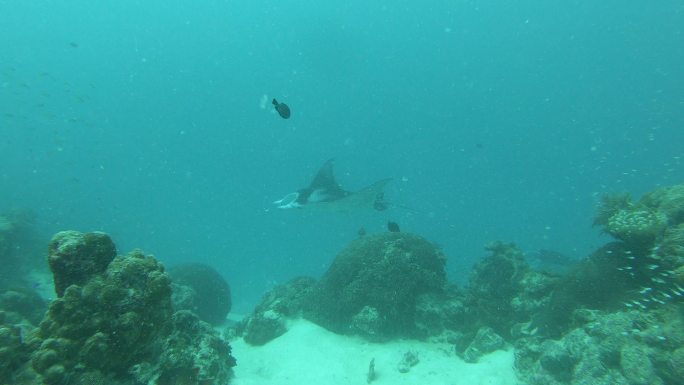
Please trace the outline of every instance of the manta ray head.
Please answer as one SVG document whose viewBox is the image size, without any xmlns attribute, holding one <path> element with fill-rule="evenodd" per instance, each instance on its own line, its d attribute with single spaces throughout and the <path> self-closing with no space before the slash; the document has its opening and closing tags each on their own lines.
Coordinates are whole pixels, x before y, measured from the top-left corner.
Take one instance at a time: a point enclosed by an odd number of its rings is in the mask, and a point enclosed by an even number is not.
<svg viewBox="0 0 684 385">
<path fill-rule="evenodd" d="M 298 208 L 302 206 L 298 201 L 299 197 L 299 192 L 294 192 L 288 194 L 284 197 L 279 200 L 274 201 L 273 204 L 275 204 L 277 208 L 281 209 L 285 209 Z"/>
</svg>

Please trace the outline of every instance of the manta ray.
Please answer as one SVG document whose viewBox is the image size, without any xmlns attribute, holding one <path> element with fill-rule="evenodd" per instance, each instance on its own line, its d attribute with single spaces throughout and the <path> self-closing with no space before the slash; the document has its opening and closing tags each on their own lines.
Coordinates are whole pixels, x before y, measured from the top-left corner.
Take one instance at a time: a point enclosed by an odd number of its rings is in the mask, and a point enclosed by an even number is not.
<svg viewBox="0 0 684 385">
<path fill-rule="evenodd" d="M 389 178 L 380 180 L 356 192 L 345 191 L 336 181 L 333 172 L 333 158 L 325 162 L 309 185 L 309 186 L 288 194 L 284 197 L 273 202 L 277 208 L 283 209 L 300 208 L 320 207 L 340 211 L 347 211 L 360 208 L 373 208 L 381 212 L 389 207 L 384 200 L 383 188 L 391 179 Z"/>
</svg>

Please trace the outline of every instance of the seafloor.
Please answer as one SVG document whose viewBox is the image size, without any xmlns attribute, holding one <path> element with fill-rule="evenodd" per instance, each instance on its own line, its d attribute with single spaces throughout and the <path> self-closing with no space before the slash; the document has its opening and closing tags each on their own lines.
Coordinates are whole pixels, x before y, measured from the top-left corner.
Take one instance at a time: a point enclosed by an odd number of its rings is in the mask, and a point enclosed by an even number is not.
<svg viewBox="0 0 684 385">
<path fill-rule="evenodd" d="M 31 216 L 15 209 L 0 216 L 0 384 L 156 384 L 160 385 L 289 384 L 341 384 L 364 383 L 391 384 L 503 384 L 556 385 L 567 384 L 684 385 L 684 183 L 650 192 L 636 201 L 626 194 L 605 196 L 594 223 L 615 239 L 579 261 L 558 261 L 556 253 L 537 253 L 533 264 L 513 243 L 495 242 L 487 245 L 488 255 L 475 266 L 465 287 L 458 287 L 446 281 L 445 256 L 437 246 L 419 235 L 395 232 L 359 236 L 341 251 L 321 278 L 298 277 L 269 291 L 251 314 L 234 322 L 228 321 L 231 304 L 230 287 L 217 272 L 207 265 L 191 264 L 168 271 L 159 261 L 139 250 L 118 256 L 113 240 L 105 233 L 58 232 L 48 243 L 46 263 L 43 241 L 32 235 Z M 49 267 L 50 279 L 41 285 L 36 278 Z"/>
</svg>

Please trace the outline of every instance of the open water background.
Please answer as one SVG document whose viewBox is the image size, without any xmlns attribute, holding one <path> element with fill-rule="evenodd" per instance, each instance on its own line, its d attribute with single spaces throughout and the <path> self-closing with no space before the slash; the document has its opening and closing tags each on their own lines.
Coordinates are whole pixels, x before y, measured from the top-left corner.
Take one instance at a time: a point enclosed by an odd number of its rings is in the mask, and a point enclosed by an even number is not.
<svg viewBox="0 0 684 385">
<path fill-rule="evenodd" d="M 483 245 L 492 240 L 515 241 L 523 250 L 554 249 L 580 259 L 605 240 L 591 224 L 599 196 L 606 192 L 629 192 L 636 196 L 658 187 L 682 182 L 684 175 L 684 3 L 678 0 L 638 1 L 360 1 L 83 1 L 0 1 L 0 210 L 25 206 L 36 212 L 39 228 L 47 237 L 60 229 L 101 230 L 111 234 L 122 253 L 138 246 L 170 265 L 194 260 L 214 265 L 231 282 L 236 312 L 248 312 L 265 290 L 296 275 L 321 275 L 339 250 L 363 227 L 370 233 L 384 231 L 388 219 L 441 245 L 447 255 L 450 280 L 464 282 L 472 264 L 485 255 Z M 339 183 L 353 191 L 384 177 L 393 177 L 386 194 L 391 202 L 412 208 L 348 214 L 274 210 L 270 202 L 307 184 L 324 161 L 334 156 Z M 293 118 L 283 121 L 264 100 L 274 97 L 291 105 Z"/>
</svg>

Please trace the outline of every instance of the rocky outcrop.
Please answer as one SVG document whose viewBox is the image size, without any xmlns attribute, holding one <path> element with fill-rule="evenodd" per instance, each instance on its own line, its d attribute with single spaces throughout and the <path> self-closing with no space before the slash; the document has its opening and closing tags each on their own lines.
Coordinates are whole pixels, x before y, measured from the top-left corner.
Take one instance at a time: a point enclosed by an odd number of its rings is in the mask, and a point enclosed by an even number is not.
<svg viewBox="0 0 684 385">
<path fill-rule="evenodd" d="M 204 321 L 214 325 L 220 325 L 225 322 L 232 305 L 230 287 L 224 278 L 211 266 L 198 263 L 188 263 L 175 266 L 168 270 L 173 282 L 173 296 L 175 309 L 179 310 L 183 309 L 192 311 Z"/>
<path fill-rule="evenodd" d="M 101 233 L 62 232 L 56 235 L 50 245 L 51 266 L 56 282 L 56 291 L 62 295 L 50 303 L 47 312 L 37 328 L 24 330 L 0 324 L 0 354 L 6 348 L 12 358 L 0 370 L 4 383 L 56 385 L 128 384 L 133 383 L 199 385 L 228 382 L 235 360 L 232 356 L 230 346 L 218 333 L 192 313 L 187 311 L 174 311 L 171 296 L 171 281 L 162 264 L 153 257 L 137 251 L 110 259 L 111 253 L 115 248 L 109 237 Z"/>
<path fill-rule="evenodd" d="M 362 237 L 350 243 L 335 259 L 332 265 L 313 290 L 305 306 L 305 317 L 335 332 L 360 335 L 371 340 L 382 340 L 394 337 L 404 337 L 415 336 L 418 332 L 415 322 L 417 300 L 423 294 L 443 292 L 446 282 L 445 265 L 446 259 L 438 248 L 423 238 L 415 235 L 404 233 L 386 233 Z"/>
<path fill-rule="evenodd" d="M 287 332 L 287 320 L 300 317 L 303 309 L 304 304 L 316 282 L 313 278 L 305 277 L 298 277 L 282 285 L 277 286 L 267 293 L 251 315 L 241 322 L 238 327 L 238 331 L 247 343 L 254 345 L 262 345 Z"/>
</svg>

